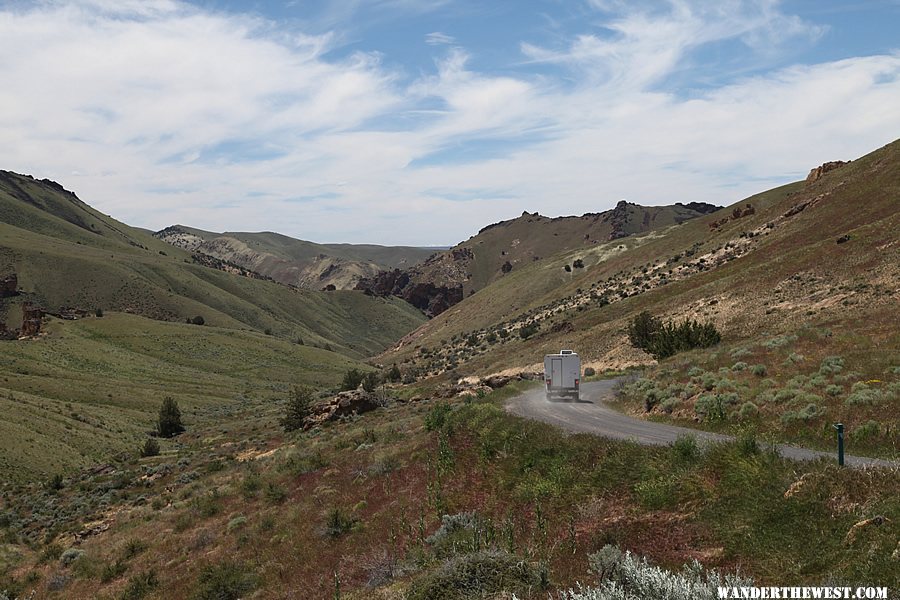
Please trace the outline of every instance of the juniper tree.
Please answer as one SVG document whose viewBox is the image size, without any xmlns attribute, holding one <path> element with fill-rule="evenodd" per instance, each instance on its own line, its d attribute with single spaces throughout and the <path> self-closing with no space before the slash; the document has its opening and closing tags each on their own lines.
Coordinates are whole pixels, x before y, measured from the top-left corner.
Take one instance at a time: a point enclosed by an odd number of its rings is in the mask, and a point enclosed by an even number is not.
<svg viewBox="0 0 900 600">
<path fill-rule="evenodd" d="M 181 415 L 176 399 L 167 396 L 164 400 L 159 412 L 157 432 L 160 437 L 167 438 L 173 437 L 185 431 L 184 427 L 181 420 Z"/>
<path fill-rule="evenodd" d="M 296 387 L 294 387 L 289 395 L 284 416 L 280 419 L 280 423 L 286 432 L 294 431 L 302 428 L 304 424 L 306 417 L 310 415 L 313 401 L 312 393 L 308 389 Z"/>
</svg>

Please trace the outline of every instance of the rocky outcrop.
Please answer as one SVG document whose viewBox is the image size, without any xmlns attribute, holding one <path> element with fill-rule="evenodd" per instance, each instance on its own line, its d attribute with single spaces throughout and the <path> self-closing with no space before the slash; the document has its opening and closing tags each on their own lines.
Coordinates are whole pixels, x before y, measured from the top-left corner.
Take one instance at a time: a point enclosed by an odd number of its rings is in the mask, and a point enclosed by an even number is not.
<svg viewBox="0 0 900 600">
<path fill-rule="evenodd" d="M 824 174 L 837 169 L 851 162 L 851 161 L 831 161 L 825 163 L 818 167 L 812 169 L 806 179 L 806 183 L 809 184 L 814 182 L 821 178 Z"/>
<path fill-rule="evenodd" d="M 309 429 L 330 422 L 372 411 L 382 406 L 375 395 L 360 387 L 355 390 L 341 392 L 326 402 L 318 404 L 313 407 L 312 412 L 304 421 L 304 429 Z"/>
<path fill-rule="evenodd" d="M 50 315 L 63 320 L 76 320 L 86 318 L 94 314 L 93 312 L 73 307 L 62 307 L 56 312 L 47 311 L 46 314 Z"/>
<path fill-rule="evenodd" d="M 20 332 L 20 337 L 32 337 L 36 336 L 40 333 L 44 312 L 41 308 L 33 306 L 31 303 L 25 303 L 22 305 L 23 321 L 22 328 Z"/>
<path fill-rule="evenodd" d="M 462 285 L 454 287 L 440 286 L 430 282 L 418 283 L 413 283 L 411 273 L 396 269 L 392 271 L 383 271 L 374 277 L 361 279 L 357 284 L 355 289 L 383 297 L 392 295 L 402 298 L 431 317 L 438 315 L 463 299 L 463 289 Z"/>
<path fill-rule="evenodd" d="M 271 278 L 226 260 L 221 259 L 204 253 L 193 253 L 192 258 L 193 262 L 200 265 L 233 274 L 254 279 L 271 281 Z"/>
<path fill-rule="evenodd" d="M 403 298 L 430 316 L 437 315 L 517 268 L 561 251 L 587 247 L 669 226 L 676 225 L 720 209 L 712 204 L 698 203 L 645 207 L 622 200 L 612 210 L 575 216 L 548 217 L 526 211 L 516 218 L 491 224 L 481 229 L 478 234 L 453 248 L 437 253 L 412 268 L 384 272 L 362 279 L 356 288 L 381 296 L 394 295 Z"/>
<path fill-rule="evenodd" d="M 18 294 L 17 289 L 18 284 L 17 275 L 14 273 L 1 279 L 0 280 L 0 298 L 6 298 L 15 296 Z"/>
<path fill-rule="evenodd" d="M 681 203 L 676 203 L 676 206 L 682 206 L 690 210 L 692 210 L 701 214 L 710 214 L 721 209 L 721 207 L 719 206 L 703 202 L 690 202 L 685 204 Z"/>
<path fill-rule="evenodd" d="M 615 208 L 609 212 L 607 219 L 612 227 L 612 231 L 608 237 L 609 241 L 629 236 L 625 229 L 628 219 L 627 202 L 623 200 L 618 202 Z"/>
<path fill-rule="evenodd" d="M 748 203 L 744 208 L 738 207 L 734 208 L 730 217 L 726 216 L 721 219 L 709 223 L 710 229 L 716 229 L 727 223 L 731 220 L 736 220 L 753 215 L 757 212 L 752 205 Z"/>
</svg>

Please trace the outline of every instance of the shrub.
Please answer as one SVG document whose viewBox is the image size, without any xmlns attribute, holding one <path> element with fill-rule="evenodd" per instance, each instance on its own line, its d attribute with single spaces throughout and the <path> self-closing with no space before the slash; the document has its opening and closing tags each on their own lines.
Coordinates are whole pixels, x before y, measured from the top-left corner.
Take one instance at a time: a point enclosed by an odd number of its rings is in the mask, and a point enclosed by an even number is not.
<svg viewBox="0 0 900 600">
<path fill-rule="evenodd" d="M 731 368 L 732 371 L 738 372 L 746 370 L 748 368 L 748 364 L 747 363 L 742 361 L 737 361 Z"/>
<path fill-rule="evenodd" d="M 134 539 L 130 539 L 126 544 L 123 551 L 123 559 L 128 560 L 137 556 L 147 550 L 148 544 L 142 540 Z"/>
<path fill-rule="evenodd" d="M 722 392 L 727 391 L 732 391 L 736 389 L 736 385 L 734 381 L 726 378 L 723 378 L 716 383 L 715 387 L 716 391 Z"/>
<path fill-rule="evenodd" d="M 122 576 L 127 570 L 127 562 L 122 559 L 116 559 L 115 561 L 105 564 L 100 573 L 100 578 L 102 583 L 108 583 Z"/>
<path fill-rule="evenodd" d="M 304 426 L 306 419 L 311 413 L 314 400 L 311 390 L 295 386 L 292 389 L 288 397 L 284 415 L 279 421 L 280 424 L 286 432 L 294 431 L 300 429 Z"/>
<path fill-rule="evenodd" d="M 721 336 L 712 323 L 700 323 L 693 320 L 687 319 L 682 322 L 664 322 L 645 311 L 634 318 L 630 323 L 628 332 L 629 340 L 634 346 L 642 349 L 658 359 L 663 359 L 671 356 L 679 352 L 697 348 L 706 348 L 721 342 Z"/>
<path fill-rule="evenodd" d="M 865 439 L 878 436 L 880 432 L 880 427 L 879 423 L 873 420 L 869 420 L 855 429 L 852 436 L 854 439 L 865 440 Z"/>
<path fill-rule="evenodd" d="M 798 339 L 796 335 L 780 335 L 765 342 L 764 345 L 768 350 L 776 349 L 791 343 Z"/>
<path fill-rule="evenodd" d="M 737 438 L 736 442 L 738 450 L 743 454 L 747 456 L 750 456 L 758 454 L 760 449 L 755 431 L 748 428 L 743 428 Z"/>
<path fill-rule="evenodd" d="M 672 445 L 672 452 L 675 459 L 681 462 L 693 462 L 700 456 L 700 450 L 695 436 L 690 434 L 685 434 L 678 437 Z"/>
<path fill-rule="evenodd" d="M 579 269 L 584 268 L 584 264 L 583 259 L 577 259 L 573 262 L 572 266 Z"/>
<path fill-rule="evenodd" d="M 74 548 L 69 548 L 62 553 L 59 558 L 60 563 L 63 567 L 67 567 L 71 566 L 74 562 L 81 558 L 85 555 L 85 551 L 80 549 Z"/>
<path fill-rule="evenodd" d="M 677 398 L 672 398 L 670 397 L 659 404 L 660 408 L 667 414 L 671 414 L 679 402 Z"/>
<path fill-rule="evenodd" d="M 640 503 L 647 508 L 655 510 L 664 508 L 673 505 L 675 501 L 675 478 L 672 476 L 660 476 L 652 479 L 645 479 L 635 484 L 634 489 L 635 494 Z"/>
<path fill-rule="evenodd" d="M 844 392 L 844 388 L 840 385 L 834 384 L 829 384 L 825 389 L 825 393 L 832 397 L 836 397 L 840 395 Z"/>
<path fill-rule="evenodd" d="M 363 383 L 364 373 L 354 367 L 346 372 L 342 381 L 340 389 L 343 391 L 355 390 Z"/>
<path fill-rule="evenodd" d="M 273 504 L 281 504 L 287 499 L 287 493 L 285 489 L 276 483 L 271 481 L 266 484 L 264 493 L 266 500 Z"/>
<path fill-rule="evenodd" d="M 454 554 L 458 552 L 476 551 L 481 549 L 475 546 L 476 531 L 480 531 L 481 524 L 476 513 L 472 512 L 464 512 L 452 515 L 443 515 L 440 527 L 424 541 L 430 545 L 437 556 L 445 556 Z"/>
<path fill-rule="evenodd" d="M 638 348 L 645 349 L 649 349 L 655 337 L 662 327 L 662 323 L 660 319 L 651 315 L 649 312 L 645 311 L 637 315 L 631 322 L 629 326 L 628 333 L 629 340 L 632 345 Z"/>
<path fill-rule="evenodd" d="M 802 362 L 805 360 L 805 356 L 795 352 L 791 352 L 785 360 L 785 364 L 794 364 Z"/>
<path fill-rule="evenodd" d="M 55 474 L 49 478 L 45 484 L 46 489 L 51 492 L 55 492 L 60 490 L 64 487 L 63 478 L 61 474 Z"/>
<path fill-rule="evenodd" d="M 262 489 L 263 485 L 262 479 L 257 471 L 251 469 L 246 475 L 241 483 L 240 488 L 245 499 L 250 499 L 255 498 L 258 492 Z"/>
<path fill-rule="evenodd" d="M 155 571 L 151 569 L 149 571 L 132 576 L 129 580 L 121 596 L 121 600 L 141 600 L 154 590 L 159 586 L 159 581 Z"/>
<path fill-rule="evenodd" d="M 102 308 L 99 308 L 99 307 L 95 309 L 94 313 L 96 317 L 101 318 L 102 318 L 104 314 Z"/>
<path fill-rule="evenodd" d="M 156 456 L 160 454 L 160 448 L 159 444 L 157 440 L 151 437 L 146 440 L 144 444 L 140 450 L 140 457 L 149 457 Z"/>
<path fill-rule="evenodd" d="M 204 567 L 199 576 L 196 589 L 192 596 L 193 600 L 238 600 L 246 594 L 254 590 L 258 585 L 258 579 L 255 573 L 250 572 L 242 566 L 233 562 L 220 562 L 220 563 Z"/>
<path fill-rule="evenodd" d="M 705 373 L 704 369 L 698 366 L 693 366 L 687 371 L 687 375 L 692 378 L 701 376 Z"/>
<path fill-rule="evenodd" d="M 594 376 L 596 374 L 596 370 L 594 368 L 590 367 L 586 367 L 583 372 L 583 376 L 586 377 Z"/>
<path fill-rule="evenodd" d="M 797 391 L 785 388 L 777 391 L 774 397 L 774 401 L 778 403 L 789 401 L 793 399 L 796 395 L 796 392 Z"/>
<path fill-rule="evenodd" d="M 588 556 L 589 570 L 601 581 L 609 579 L 618 579 L 618 573 L 624 556 L 621 550 L 615 545 L 608 544 L 599 551 Z M 694 438 L 691 436 L 681 436 L 686 437 Z"/>
<path fill-rule="evenodd" d="M 205 320 L 203 316 L 198 315 L 190 319 L 190 323 L 194 324 L 195 325 L 201 326 L 205 325 Z"/>
<path fill-rule="evenodd" d="M 819 369 L 819 374 L 823 375 L 832 375 L 842 372 L 844 365 L 844 359 L 839 356 L 830 356 L 823 359 Z"/>
<path fill-rule="evenodd" d="M 492 597 L 501 592 L 522 593 L 531 593 L 549 586 L 547 569 L 544 565 L 531 563 L 505 551 L 489 550 L 453 557 L 431 572 L 413 579 L 406 596 L 407 600 L 462 600 L 472 598 Z"/>
<path fill-rule="evenodd" d="M 858 382 L 852 385 L 850 393 L 846 399 L 845 403 L 849 405 L 873 405 L 878 403 L 881 399 L 881 394 L 879 390 L 871 388 L 868 384 L 862 382 Z"/>
<path fill-rule="evenodd" d="M 761 364 L 756 364 L 751 367 L 751 373 L 756 376 L 763 377 L 767 376 L 767 369 L 765 365 Z"/>
<path fill-rule="evenodd" d="M 451 404 L 444 402 L 440 402 L 431 407 L 424 420 L 425 427 L 427 431 L 435 431 L 442 428 L 446 420 L 447 416 L 452 410 Z"/>
<path fill-rule="evenodd" d="M 247 517 L 240 515 L 230 519 L 226 527 L 227 531 L 230 533 L 245 526 L 247 522 Z"/>
<path fill-rule="evenodd" d="M 363 389 L 368 392 L 371 393 L 375 391 L 379 382 L 377 373 L 373 371 L 369 372 L 363 377 L 362 382 Z"/>
<path fill-rule="evenodd" d="M 181 420 L 181 414 L 176 400 L 171 397 L 165 397 L 159 412 L 158 421 L 157 432 L 160 437 L 167 438 L 173 437 L 185 431 L 184 427 Z"/>
<path fill-rule="evenodd" d="M 811 403 L 799 411 L 788 411 L 782 414 L 780 419 L 782 424 L 789 425 L 799 421 L 808 422 L 817 419 L 825 414 L 826 410 L 814 403 Z"/>
<path fill-rule="evenodd" d="M 754 581 L 742 579 L 735 575 L 721 576 L 716 570 L 707 570 L 697 561 L 683 567 L 682 572 L 673 572 L 651 565 L 644 559 L 639 559 L 627 551 L 619 560 L 612 562 L 614 555 L 610 555 L 611 565 L 604 572 L 606 577 L 601 577 L 597 587 L 581 587 L 576 590 L 563 591 L 559 596 L 560 600 L 643 600 L 654 599 L 677 600 L 715 600 L 720 597 L 718 591 L 720 587 L 735 588 L 752 586 Z"/>
<path fill-rule="evenodd" d="M 49 544 L 44 547 L 38 560 L 38 564 L 47 564 L 59 558 L 62 553 L 62 547 L 58 544 Z"/>
<path fill-rule="evenodd" d="M 519 334 L 521 339 L 526 340 L 534 335 L 538 332 L 539 328 L 539 324 L 536 322 L 532 322 L 524 326 L 519 329 Z"/>
<path fill-rule="evenodd" d="M 340 508 L 333 508 L 328 513 L 325 525 L 324 533 L 327 537 L 336 538 L 352 530 L 358 521 L 356 518 L 349 515 Z"/>
<path fill-rule="evenodd" d="M 738 412 L 738 416 L 742 419 L 746 419 L 753 418 L 757 416 L 759 412 L 757 405 L 750 401 L 748 401 L 742 404 Z"/>
<path fill-rule="evenodd" d="M 721 420 L 725 418 L 725 403 L 722 395 L 716 394 L 704 394 L 695 401 L 694 409 L 696 414 L 705 420 L 710 421 L 717 420 Z"/>
</svg>

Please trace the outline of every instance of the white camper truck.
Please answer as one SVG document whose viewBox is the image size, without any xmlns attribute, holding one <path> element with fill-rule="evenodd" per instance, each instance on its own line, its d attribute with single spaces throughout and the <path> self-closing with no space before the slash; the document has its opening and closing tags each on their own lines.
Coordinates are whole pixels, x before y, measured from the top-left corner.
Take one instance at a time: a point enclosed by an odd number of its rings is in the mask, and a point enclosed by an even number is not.
<svg viewBox="0 0 900 600">
<path fill-rule="evenodd" d="M 559 354 L 549 354 L 544 357 L 544 377 L 546 385 L 546 393 L 548 401 L 560 397 L 578 401 L 581 376 L 581 364 L 580 357 L 572 350 L 562 349 Z"/>
</svg>

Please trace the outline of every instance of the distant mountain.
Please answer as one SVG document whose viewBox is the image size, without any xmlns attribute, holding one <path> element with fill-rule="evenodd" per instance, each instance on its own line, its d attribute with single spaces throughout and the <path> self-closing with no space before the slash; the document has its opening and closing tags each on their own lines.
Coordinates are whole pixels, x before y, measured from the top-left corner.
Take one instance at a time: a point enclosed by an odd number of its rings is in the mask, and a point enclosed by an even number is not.
<svg viewBox="0 0 900 600">
<path fill-rule="evenodd" d="M 0 281 L 15 281 L 15 295 L 4 293 L 0 299 L 0 324 L 14 329 L 22 325 L 22 305 L 28 301 L 48 311 L 73 315 L 98 310 L 127 312 L 160 320 L 181 321 L 201 315 L 206 324 L 235 329 L 250 329 L 323 347 L 355 357 L 370 356 L 422 322 L 424 316 L 404 302 L 372 298 L 360 292 L 345 291 L 327 292 L 292 289 L 234 263 L 178 248 L 94 210 L 56 182 L 0 170 Z"/>
<path fill-rule="evenodd" d="M 385 269 L 408 268 L 432 255 L 436 249 L 414 247 L 343 244 L 317 244 L 270 232 L 255 233 L 235 232 L 215 233 L 180 225 L 175 225 L 154 233 L 156 238 L 194 253 L 205 254 L 260 274 L 282 283 L 317 290 L 332 286 L 337 289 L 353 289 L 360 279 L 373 276 Z"/>
<path fill-rule="evenodd" d="M 716 211 L 721 208 L 710 204 L 696 203 L 646 207 L 621 201 L 614 209 L 599 213 L 551 218 L 525 211 L 520 217 L 486 226 L 478 234 L 450 249 L 432 256 L 422 263 L 406 269 L 396 268 L 361 280 L 356 287 L 380 295 L 393 295 L 402 297 L 431 316 L 439 314 L 456 303 L 507 274 L 552 255 L 581 248 L 589 249 L 610 241 L 682 223 Z"/>
</svg>

